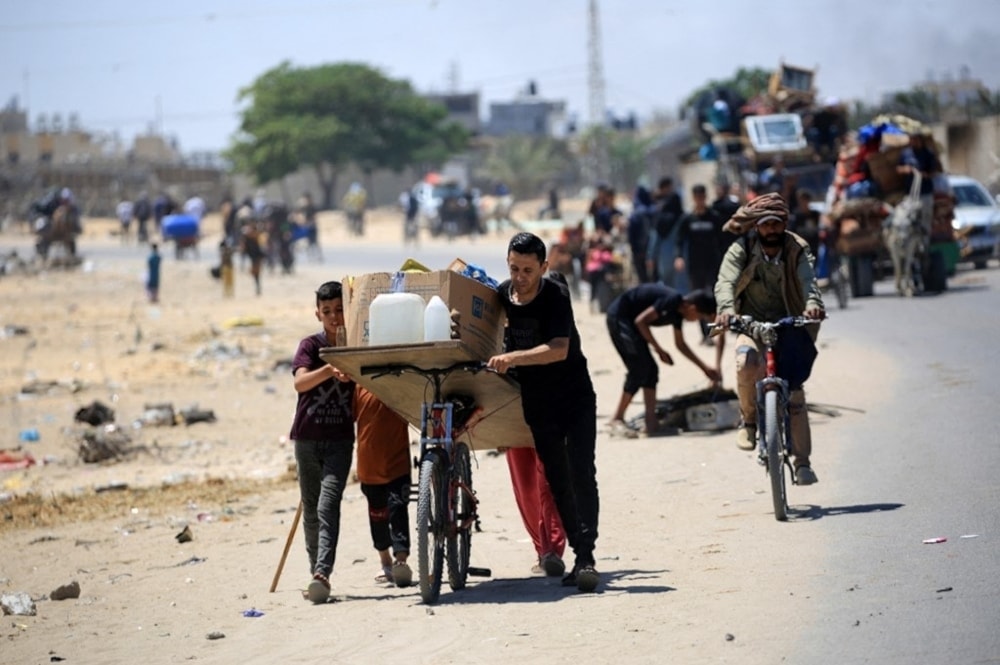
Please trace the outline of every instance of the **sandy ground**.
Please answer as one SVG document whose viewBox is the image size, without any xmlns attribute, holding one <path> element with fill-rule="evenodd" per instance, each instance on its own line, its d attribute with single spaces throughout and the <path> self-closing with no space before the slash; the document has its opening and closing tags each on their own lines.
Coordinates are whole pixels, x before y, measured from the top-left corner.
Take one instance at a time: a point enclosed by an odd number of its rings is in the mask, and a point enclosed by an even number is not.
<svg viewBox="0 0 1000 665">
<path fill-rule="evenodd" d="M 369 539 L 365 503 L 357 484 L 348 488 L 333 583 L 336 602 L 316 607 L 301 598 L 309 571 L 299 530 L 275 593 L 268 593 L 298 500 L 287 433 L 295 401 L 286 365 L 299 339 L 315 329 L 315 319 L 289 293 L 309 293 L 330 268 L 305 267 L 259 299 L 225 300 L 199 267 L 165 260 L 164 281 L 172 284 L 158 307 L 145 303 L 141 286 L 144 253 L 97 269 L 0 277 L 0 416 L 1 448 L 31 455 L 40 463 L 24 470 L 0 471 L 0 593 L 26 592 L 37 602 L 37 616 L 5 616 L 0 624 L 0 663 L 17 663 L 234 662 L 357 662 L 374 657 L 426 662 L 662 662 L 663 654 L 678 662 L 776 662 L 772 621 L 747 609 L 780 597 L 784 616 L 809 615 L 808 594 L 789 594 L 777 571 L 748 577 L 744 567 L 777 532 L 763 475 L 746 453 L 736 450 L 731 432 L 634 439 L 613 438 L 604 426 L 620 391 L 623 369 L 608 339 L 602 317 L 577 306 L 578 323 L 599 399 L 598 467 L 602 514 L 597 556 L 603 582 L 596 595 L 584 595 L 529 573 L 534 554 L 514 505 L 504 457 L 480 451 L 473 469 L 484 530 L 473 538 L 472 564 L 493 571 L 459 593 L 444 588 L 439 605 L 423 606 L 417 590 L 376 585 L 377 558 Z M 821 336 L 821 355 L 808 393 L 812 402 L 871 408 L 895 378 L 889 361 L 838 337 L 832 324 Z M 113 408 L 134 452 L 118 462 L 85 465 L 78 456 L 79 426 L 72 414 L 96 399 Z M 136 426 L 149 403 L 214 410 L 216 422 L 169 427 Z M 845 409 L 841 418 L 814 417 L 816 471 L 822 476 L 837 463 L 836 441 L 843 423 L 863 416 Z M 699 388 L 705 383 L 694 366 L 680 359 L 661 373 L 660 398 Z M 372 219 L 366 243 L 395 238 L 396 212 Z M 858 387 L 823 368 L 865 367 L 871 380 Z M 117 242 L 103 222 L 90 224 L 81 245 Z M 73 580 L 81 586 L 80 598 L 55 601 L 48 594 Z M 806 538 L 822 544 L 822 526 L 808 524 Z M 264 325 L 231 326 L 264 311 Z M 808 491 L 821 503 L 830 485 L 822 482 Z M 174 536 L 188 525 L 195 538 L 181 545 Z M 251 291 L 248 275 L 238 275 L 237 294 Z M 38 442 L 18 442 L 23 430 L 38 430 Z M 727 352 L 723 371 L 732 386 L 733 360 Z M 50 387 L 30 396 L 20 393 L 27 385 Z M 128 489 L 96 492 L 115 483 Z M 22 326 L 27 334 L 14 334 L 7 326 Z"/>
</svg>

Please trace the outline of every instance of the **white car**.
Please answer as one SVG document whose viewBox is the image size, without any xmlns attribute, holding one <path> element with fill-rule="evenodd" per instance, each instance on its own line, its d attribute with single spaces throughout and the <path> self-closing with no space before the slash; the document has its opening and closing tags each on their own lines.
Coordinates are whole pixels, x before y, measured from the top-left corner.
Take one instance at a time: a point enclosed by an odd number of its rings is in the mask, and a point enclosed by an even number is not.
<svg viewBox="0 0 1000 665">
<path fill-rule="evenodd" d="M 1000 204 L 979 181 L 969 177 L 949 174 L 948 181 L 955 199 L 954 219 L 952 224 L 961 248 L 961 261 L 973 263 L 977 269 L 985 268 L 989 259 L 998 256 L 998 245 L 1000 245 Z"/>
</svg>

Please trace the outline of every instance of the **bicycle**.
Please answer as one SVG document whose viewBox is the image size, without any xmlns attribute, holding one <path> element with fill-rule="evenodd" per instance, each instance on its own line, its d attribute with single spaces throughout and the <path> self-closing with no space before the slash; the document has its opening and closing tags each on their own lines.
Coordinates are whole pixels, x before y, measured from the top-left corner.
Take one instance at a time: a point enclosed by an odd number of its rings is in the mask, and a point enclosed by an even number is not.
<svg viewBox="0 0 1000 665">
<path fill-rule="evenodd" d="M 459 395 L 442 397 L 442 384 L 453 371 L 469 371 L 474 373 L 486 369 L 484 363 L 477 361 L 464 361 L 445 368 L 427 369 L 403 364 L 363 367 L 361 373 L 376 378 L 408 372 L 423 375 L 433 387 L 433 401 L 422 403 L 420 452 L 416 465 L 419 470 L 417 493 L 417 551 L 420 594 L 425 603 L 430 604 L 438 600 L 442 583 L 444 563 L 447 559 L 449 585 L 454 592 L 463 589 L 469 575 L 490 576 L 489 569 L 470 568 L 472 528 L 478 524 L 477 499 L 472 483 L 469 445 L 456 439 L 471 428 L 482 411 L 471 400 Z"/>
<path fill-rule="evenodd" d="M 734 316 L 729 319 L 728 328 L 738 334 L 744 334 L 761 342 L 765 347 L 765 377 L 756 383 L 757 436 L 758 463 L 762 465 L 770 479 L 773 508 L 776 520 L 786 522 L 788 510 L 785 474 L 786 468 L 792 476 L 792 483 L 796 484 L 795 475 L 791 465 L 792 438 L 789 409 L 790 393 L 789 382 L 777 374 L 777 346 L 780 328 L 799 327 L 819 323 L 819 320 L 803 317 L 787 317 L 775 322 L 759 322 L 748 316 Z"/>
</svg>

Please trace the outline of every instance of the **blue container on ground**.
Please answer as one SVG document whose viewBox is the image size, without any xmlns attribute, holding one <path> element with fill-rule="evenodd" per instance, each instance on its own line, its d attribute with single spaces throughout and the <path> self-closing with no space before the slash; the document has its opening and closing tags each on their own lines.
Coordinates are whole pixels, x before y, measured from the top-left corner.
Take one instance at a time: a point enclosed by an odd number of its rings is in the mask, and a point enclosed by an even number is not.
<svg viewBox="0 0 1000 665">
<path fill-rule="evenodd" d="M 161 227 L 162 233 L 164 239 L 172 239 L 198 237 L 199 231 L 199 222 L 194 216 L 181 214 L 179 215 L 168 215 L 163 218 Z"/>
</svg>

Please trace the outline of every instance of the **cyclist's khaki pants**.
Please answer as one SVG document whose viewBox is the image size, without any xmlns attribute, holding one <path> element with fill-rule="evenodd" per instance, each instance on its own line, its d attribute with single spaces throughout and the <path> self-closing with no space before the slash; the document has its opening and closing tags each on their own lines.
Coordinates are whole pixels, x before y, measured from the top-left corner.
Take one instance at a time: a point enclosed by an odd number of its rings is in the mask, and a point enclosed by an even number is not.
<svg viewBox="0 0 1000 665">
<path fill-rule="evenodd" d="M 764 359 L 763 347 L 752 338 L 745 335 L 738 335 L 736 341 L 737 390 L 743 423 L 753 425 L 757 425 L 756 396 L 756 383 L 765 377 L 766 371 Z M 811 452 L 811 432 L 809 424 L 804 390 L 800 389 L 790 392 L 790 421 L 792 437 L 792 448 L 795 458 L 794 467 L 808 465 Z"/>
</svg>

